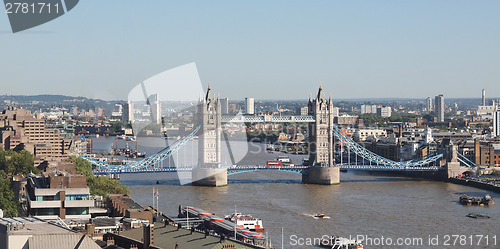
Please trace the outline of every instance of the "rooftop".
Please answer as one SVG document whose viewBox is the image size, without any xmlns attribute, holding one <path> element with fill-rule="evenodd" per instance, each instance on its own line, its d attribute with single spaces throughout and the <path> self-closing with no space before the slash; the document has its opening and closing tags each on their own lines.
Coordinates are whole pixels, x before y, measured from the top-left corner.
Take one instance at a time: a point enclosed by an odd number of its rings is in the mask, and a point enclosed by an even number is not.
<svg viewBox="0 0 500 249">
<path fill-rule="evenodd" d="M 177 242 L 180 248 L 190 248 L 209 249 L 222 248 L 222 245 L 227 245 L 229 244 L 236 245 L 236 248 L 253 248 L 227 240 L 223 243 L 219 243 L 220 238 L 212 236 L 205 238 L 203 233 L 195 232 L 191 234 L 190 230 L 184 229 L 177 230 L 177 227 L 168 225 L 165 228 L 163 223 L 157 223 L 154 224 L 154 245 L 161 248 L 172 248 Z M 128 237 L 138 241 L 143 241 L 143 229 L 141 228 L 121 232 L 120 235 L 123 236 Z"/>
<path fill-rule="evenodd" d="M 97 249 L 101 248 L 97 244 L 83 234 L 71 230 L 54 223 L 45 221 L 37 218 L 25 217 L 17 217 L 13 218 L 0 218 L 0 227 L 6 227 L 5 231 L 8 236 L 16 236 L 16 243 L 20 243 L 25 244 L 23 248 L 37 249 L 50 248 L 56 249 L 61 248 Z M 1 232 L 4 229 L 0 229 Z"/>
<path fill-rule="evenodd" d="M 0 225 L 7 227 L 7 231 L 9 234 L 22 235 L 37 235 L 60 234 L 71 234 L 76 233 L 61 226 L 53 224 L 43 220 L 37 218 L 25 217 L 17 217 L 13 218 L 0 218 Z"/>
</svg>

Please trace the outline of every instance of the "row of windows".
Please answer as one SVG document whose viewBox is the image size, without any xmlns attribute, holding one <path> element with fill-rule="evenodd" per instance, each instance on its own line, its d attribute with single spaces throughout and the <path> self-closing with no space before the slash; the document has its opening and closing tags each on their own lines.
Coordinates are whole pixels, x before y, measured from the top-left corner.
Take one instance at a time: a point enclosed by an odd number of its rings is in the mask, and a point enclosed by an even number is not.
<svg viewBox="0 0 500 249">
<path fill-rule="evenodd" d="M 214 143 L 206 143 L 205 146 L 207 148 L 215 148 L 216 146 L 216 144 Z"/>
<path fill-rule="evenodd" d="M 36 196 L 35 201 L 49 201 L 60 200 L 60 199 L 59 195 L 55 195 L 53 196 Z"/>
<path fill-rule="evenodd" d="M 87 207 L 77 207 L 73 208 L 67 208 L 66 211 L 66 215 L 85 215 L 89 214 L 89 208 Z"/>
<path fill-rule="evenodd" d="M 65 198 L 65 200 L 89 200 L 89 195 L 66 195 Z"/>
</svg>

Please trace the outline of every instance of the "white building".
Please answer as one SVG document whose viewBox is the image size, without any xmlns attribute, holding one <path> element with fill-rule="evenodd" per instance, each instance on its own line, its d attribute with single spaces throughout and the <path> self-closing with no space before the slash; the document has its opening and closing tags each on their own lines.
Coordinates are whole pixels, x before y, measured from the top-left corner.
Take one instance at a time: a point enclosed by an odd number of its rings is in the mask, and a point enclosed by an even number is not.
<svg viewBox="0 0 500 249">
<path fill-rule="evenodd" d="M 493 120 L 493 116 L 496 109 L 496 107 L 495 105 L 492 105 L 488 106 L 478 106 L 477 112 L 477 116 L 479 120 L 483 121 L 488 120 Z"/>
<path fill-rule="evenodd" d="M 246 101 L 246 114 L 253 115 L 255 114 L 255 102 L 254 98 L 247 98 L 245 99 Z"/>
<path fill-rule="evenodd" d="M 433 105 L 432 98 L 430 97 L 428 97 L 426 101 L 426 109 L 429 113 L 430 112 L 433 110 Z"/>
<path fill-rule="evenodd" d="M 152 94 L 148 99 L 149 104 L 150 106 L 151 116 L 152 122 L 157 124 L 161 124 L 161 104 L 158 98 L 158 95 L 156 94 Z"/>
<path fill-rule="evenodd" d="M 385 107 L 378 107 L 377 110 L 377 116 L 386 117 L 391 117 L 392 113 L 392 111 L 391 107 L 387 106 Z"/>
<path fill-rule="evenodd" d="M 355 131 L 353 135 L 354 140 L 359 141 L 365 141 L 370 138 L 371 139 L 375 139 L 373 140 L 378 141 L 379 139 L 387 137 L 387 133 L 386 130 L 374 129 L 359 129 Z"/>
<path fill-rule="evenodd" d="M 376 114 L 377 112 L 377 106 L 375 105 L 361 105 L 361 114 Z"/>
<path fill-rule="evenodd" d="M 493 132 L 492 136 L 495 137 L 500 136 L 500 110 L 496 110 L 494 113 L 493 118 Z"/>
</svg>

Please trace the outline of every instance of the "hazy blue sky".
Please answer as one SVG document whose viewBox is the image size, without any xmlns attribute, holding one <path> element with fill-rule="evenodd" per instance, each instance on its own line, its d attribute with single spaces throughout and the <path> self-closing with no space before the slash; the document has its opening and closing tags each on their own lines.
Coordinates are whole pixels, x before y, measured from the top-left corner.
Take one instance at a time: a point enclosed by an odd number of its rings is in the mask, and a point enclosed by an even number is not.
<svg viewBox="0 0 500 249">
<path fill-rule="evenodd" d="M 51 22 L 24 32 L 12 34 L 4 10 L 0 15 L 0 94 L 60 94 L 108 99 L 126 99 L 130 89 L 147 78 L 167 69 L 191 62 L 196 62 L 203 83 L 210 81 L 214 90 L 231 99 L 241 99 L 247 96 L 263 99 L 303 99 L 316 90 L 320 80 L 326 92 L 332 92 L 335 98 L 396 97 L 424 98 L 442 93 L 447 97 L 480 97 L 482 87 L 487 89 L 487 97 L 500 97 L 500 1 L 420 0 L 416 1 L 202 1 L 82 0 L 72 11 Z"/>
</svg>

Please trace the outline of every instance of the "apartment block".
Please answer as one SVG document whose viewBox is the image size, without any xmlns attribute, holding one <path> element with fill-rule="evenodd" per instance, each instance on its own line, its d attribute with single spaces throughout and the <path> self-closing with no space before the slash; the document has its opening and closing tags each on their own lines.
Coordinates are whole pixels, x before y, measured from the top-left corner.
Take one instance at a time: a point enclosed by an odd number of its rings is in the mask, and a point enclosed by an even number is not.
<svg viewBox="0 0 500 249">
<path fill-rule="evenodd" d="M 32 153 L 35 158 L 35 167 L 44 162 L 59 161 L 69 158 L 72 155 L 87 153 L 87 140 L 83 139 L 79 137 L 62 133 L 57 129 L 46 128 L 45 120 L 35 118 L 28 110 L 22 109 L 9 108 L 0 114 L 0 146 L 6 150 L 20 150 L 24 149 Z"/>
</svg>

